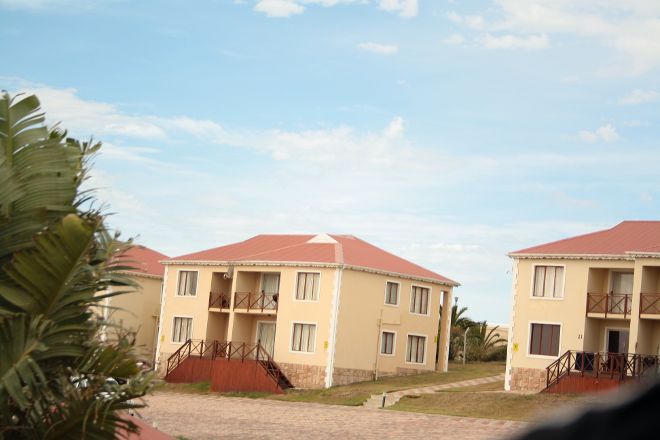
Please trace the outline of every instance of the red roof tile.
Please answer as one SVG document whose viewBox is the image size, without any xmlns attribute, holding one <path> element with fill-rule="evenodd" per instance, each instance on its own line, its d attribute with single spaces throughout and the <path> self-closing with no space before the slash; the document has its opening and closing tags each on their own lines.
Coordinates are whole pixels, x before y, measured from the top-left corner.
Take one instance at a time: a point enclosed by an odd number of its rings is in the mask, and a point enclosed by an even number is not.
<svg viewBox="0 0 660 440">
<path fill-rule="evenodd" d="M 184 261 L 253 262 L 270 262 L 344 264 L 348 266 L 360 267 L 379 271 L 432 280 L 454 285 L 458 283 L 372 245 L 353 236 L 345 235 L 316 236 L 312 235 L 258 235 L 242 242 L 232 244 L 172 258 L 167 261 Z M 315 236 L 326 242 L 308 242 L 311 240 L 316 241 Z"/>
<path fill-rule="evenodd" d="M 131 272 L 163 277 L 164 272 L 164 266 L 159 261 L 168 259 L 170 257 L 144 246 L 139 245 L 135 245 L 126 252 L 124 256 L 131 266 L 136 267 L 136 270 Z"/>
<path fill-rule="evenodd" d="M 625 221 L 609 229 L 595 232 L 561 240 L 512 252 L 511 256 L 530 254 L 553 255 L 624 255 L 628 252 L 658 252 L 660 248 L 660 221 Z"/>
</svg>

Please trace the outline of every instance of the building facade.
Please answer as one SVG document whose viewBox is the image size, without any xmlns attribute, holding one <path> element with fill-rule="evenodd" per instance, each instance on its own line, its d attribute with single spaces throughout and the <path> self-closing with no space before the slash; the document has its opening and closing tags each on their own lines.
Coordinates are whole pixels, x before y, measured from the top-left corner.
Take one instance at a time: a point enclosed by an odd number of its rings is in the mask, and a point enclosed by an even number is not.
<svg viewBox="0 0 660 440">
<path fill-rule="evenodd" d="M 104 319 L 113 324 L 120 324 L 124 330 L 133 334 L 135 338 L 135 348 L 139 359 L 151 365 L 155 363 L 155 352 L 157 337 L 164 268 L 160 261 L 168 258 L 167 256 L 147 247 L 136 245 L 131 248 L 122 258 L 135 269 L 125 273 L 137 286 L 136 290 L 128 293 L 110 297 L 104 300 Z M 105 329 L 106 334 L 114 330 L 110 326 Z"/>
<path fill-rule="evenodd" d="M 351 236 L 322 234 L 318 235 L 260 235 L 246 241 L 166 260 L 162 317 L 158 342 L 158 356 L 161 373 L 169 357 L 188 339 L 262 345 L 295 387 L 306 388 L 326 387 L 371 379 L 378 375 L 408 374 L 435 370 L 439 314 L 440 304 L 451 306 L 452 290 L 457 283 Z M 439 368 L 447 370 L 448 332 L 440 345 Z M 443 323 L 448 329 L 449 317 L 443 316 Z"/>
<path fill-rule="evenodd" d="M 584 353 L 572 358 L 572 369 L 585 362 L 592 362 L 595 355 L 605 366 L 609 355 L 611 363 L 617 353 L 625 360 L 635 353 L 649 360 L 660 354 L 660 221 L 626 221 L 610 229 L 525 249 L 509 254 L 513 261 L 513 296 L 512 319 L 509 335 L 505 388 L 515 390 L 540 390 L 546 387 L 548 376 L 546 367 L 569 350 Z"/>
</svg>

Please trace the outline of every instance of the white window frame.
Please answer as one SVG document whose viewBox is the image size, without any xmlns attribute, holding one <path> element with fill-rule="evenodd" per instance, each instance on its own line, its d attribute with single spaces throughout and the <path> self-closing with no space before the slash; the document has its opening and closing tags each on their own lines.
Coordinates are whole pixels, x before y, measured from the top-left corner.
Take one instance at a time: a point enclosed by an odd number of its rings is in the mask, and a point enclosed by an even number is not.
<svg viewBox="0 0 660 440">
<path fill-rule="evenodd" d="M 401 282 L 390 280 L 386 280 L 385 284 L 384 301 L 384 305 L 390 307 L 399 307 L 401 298 Z M 395 284 L 398 286 L 397 291 L 397 300 L 396 304 L 392 304 L 387 302 L 388 286 L 389 283 Z"/>
<path fill-rule="evenodd" d="M 547 359 L 556 359 L 562 355 L 562 344 L 563 322 L 553 322 L 537 320 L 529 320 L 527 327 L 527 334 L 526 355 L 528 358 Z M 531 354 L 530 352 L 531 344 L 532 324 L 536 324 L 559 325 L 559 341 L 558 354 L 555 356 L 551 355 L 547 355 Z"/>
<path fill-rule="evenodd" d="M 429 340 L 428 335 L 424 334 L 414 333 L 406 333 L 406 348 L 404 356 L 404 360 L 405 364 L 414 365 L 426 365 L 428 357 L 428 344 Z M 407 354 L 409 346 L 409 336 L 423 337 L 425 338 L 424 347 L 424 351 L 423 362 L 419 363 L 420 362 L 409 362 L 407 359 Z"/>
<path fill-rule="evenodd" d="M 381 356 L 392 357 L 396 356 L 397 331 L 386 329 L 382 329 L 381 332 L 379 340 L 379 355 Z M 392 345 L 392 352 L 391 354 L 385 353 L 382 352 L 383 334 L 386 333 L 390 333 L 394 335 Z"/>
<path fill-rule="evenodd" d="M 416 284 L 411 284 L 410 294 L 410 298 L 408 311 L 411 315 L 431 317 L 433 289 L 428 285 Z M 428 289 L 427 314 L 409 311 L 412 307 L 413 303 L 413 292 L 415 287 L 419 288 Z"/>
<path fill-rule="evenodd" d="M 559 301 L 564 300 L 566 291 L 566 272 L 567 272 L 565 264 L 556 264 L 546 263 L 542 264 L 540 263 L 536 263 L 532 265 L 532 268 L 530 286 L 530 292 L 529 297 L 534 300 Z M 558 298 L 552 297 L 538 296 L 534 296 L 535 279 L 536 271 L 536 267 L 563 267 L 562 286 L 562 296 Z"/>
<path fill-rule="evenodd" d="M 172 325 L 170 333 L 170 342 L 173 344 L 180 344 L 184 343 L 188 340 L 186 339 L 182 341 L 174 341 L 174 334 L 175 320 L 176 318 L 191 319 L 190 330 L 190 339 L 194 338 L 193 337 L 194 325 L 194 317 L 192 316 L 180 315 L 173 315 L 172 318 Z"/>
<path fill-rule="evenodd" d="M 320 302 L 321 295 L 322 275 L 323 274 L 319 271 L 300 270 L 295 272 L 295 276 L 293 290 L 293 301 L 297 302 L 316 303 Z M 297 299 L 298 278 L 300 273 L 307 274 L 319 274 L 318 291 L 318 299 L 315 300 Z"/>
<path fill-rule="evenodd" d="M 175 297 L 180 298 L 195 298 L 198 296 L 198 292 L 200 281 L 200 277 L 199 270 L 179 269 L 177 271 L 177 279 L 175 287 Z M 196 281 L 195 290 L 193 295 L 179 295 L 179 288 L 180 278 L 181 272 L 196 272 L 197 274 Z"/>
<path fill-rule="evenodd" d="M 293 354 L 314 355 L 316 351 L 316 340 L 318 336 L 318 329 L 319 327 L 317 322 L 301 321 L 291 321 L 290 331 L 288 345 L 289 352 Z M 315 332 L 313 344 L 313 351 L 299 351 L 293 350 L 293 340 L 294 328 L 295 324 L 311 325 L 315 325 Z"/>
<path fill-rule="evenodd" d="M 607 347 L 608 349 L 608 338 L 609 334 L 608 334 L 610 330 L 617 331 L 627 331 L 630 339 L 630 329 L 629 327 L 613 327 L 605 326 L 604 329 L 603 343 L 603 347 L 602 351 L 604 352 L 608 352 Z M 628 342 L 628 350 L 630 353 L 630 345 L 629 347 L 630 340 Z"/>
</svg>

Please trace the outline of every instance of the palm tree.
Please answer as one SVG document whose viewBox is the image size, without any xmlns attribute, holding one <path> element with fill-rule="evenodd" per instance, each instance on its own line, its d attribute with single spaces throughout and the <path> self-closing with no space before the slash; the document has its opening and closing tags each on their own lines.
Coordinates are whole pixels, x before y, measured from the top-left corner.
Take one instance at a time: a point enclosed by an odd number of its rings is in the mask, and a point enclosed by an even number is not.
<svg viewBox="0 0 660 440">
<path fill-rule="evenodd" d="M 449 349 L 449 359 L 452 360 L 455 358 L 457 352 L 462 350 L 462 340 L 463 334 L 466 329 L 471 327 L 475 323 L 470 318 L 464 315 L 468 309 L 466 306 L 459 309 L 457 304 L 453 304 L 451 311 L 450 340 Z M 438 336 L 437 340 L 440 341 L 442 340 L 440 336 L 441 327 L 439 324 Z M 440 305 L 440 316 L 442 316 L 442 305 Z M 436 349 L 436 353 L 440 352 Z"/>
<path fill-rule="evenodd" d="M 114 438 L 118 429 L 133 431 L 137 428 L 120 410 L 143 406 L 131 400 L 145 395 L 151 385 L 152 374 L 139 371 L 130 341 L 120 334 L 104 342 L 97 336 L 102 323 L 94 312 L 110 286 L 117 295 L 131 287 L 130 281 L 120 273 L 129 267 L 120 256 L 131 245 L 120 241 L 105 228 L 103 214 L 96 210 L 90 194 L 80 191 L 80 185 L 85 179 L 90 159 L 101 146 L 97 143 L 75 141 L 60 130 L 47 128 L 37 97 L 10 96 L 4 91 L 0 95 L 0 438 L 51 439 Z"/>
<path fill-rule="evenodd" d="M 489 329 L 486 320 L 473 325 L 469 334 L 469 350 L 470 358 L 479 361 L 483 360 L 499 346 L 500 346 L 507 341 L 500 337 L 500 333 L 496 333 L 499 328 L 499 325 Z"/>
</svg>

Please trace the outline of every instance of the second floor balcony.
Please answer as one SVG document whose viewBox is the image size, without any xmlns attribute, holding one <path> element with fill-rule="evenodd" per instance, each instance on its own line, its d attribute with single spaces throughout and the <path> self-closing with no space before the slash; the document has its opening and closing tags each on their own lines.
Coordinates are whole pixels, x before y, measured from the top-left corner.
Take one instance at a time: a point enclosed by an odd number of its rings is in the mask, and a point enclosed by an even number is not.
<svg viewBox="0 0 660 440">
<path fill-rule="evenodd" d="M 587 316 L 593 317 L 618 318 L 628 319 L 631 315 L 632 303 L 632 294 L 602 293 L 587 293 Z"/>
<path fill-rule="evenodd" d="M 660 293 L 641 293 L 640 304 L 640 315 L 648 315 L 646 316 L 641 316 L 647 318 L 660 319 Z"/>
<path fill-rule="evenodd" d="M 261 293 L 249 292 L 235 292 L 234 297 L 233 310 L 251 312 L 272 313 L 277 311 L 278 305 L 279 293 L 269 293 L 261 291 Z"/>
</svg>

